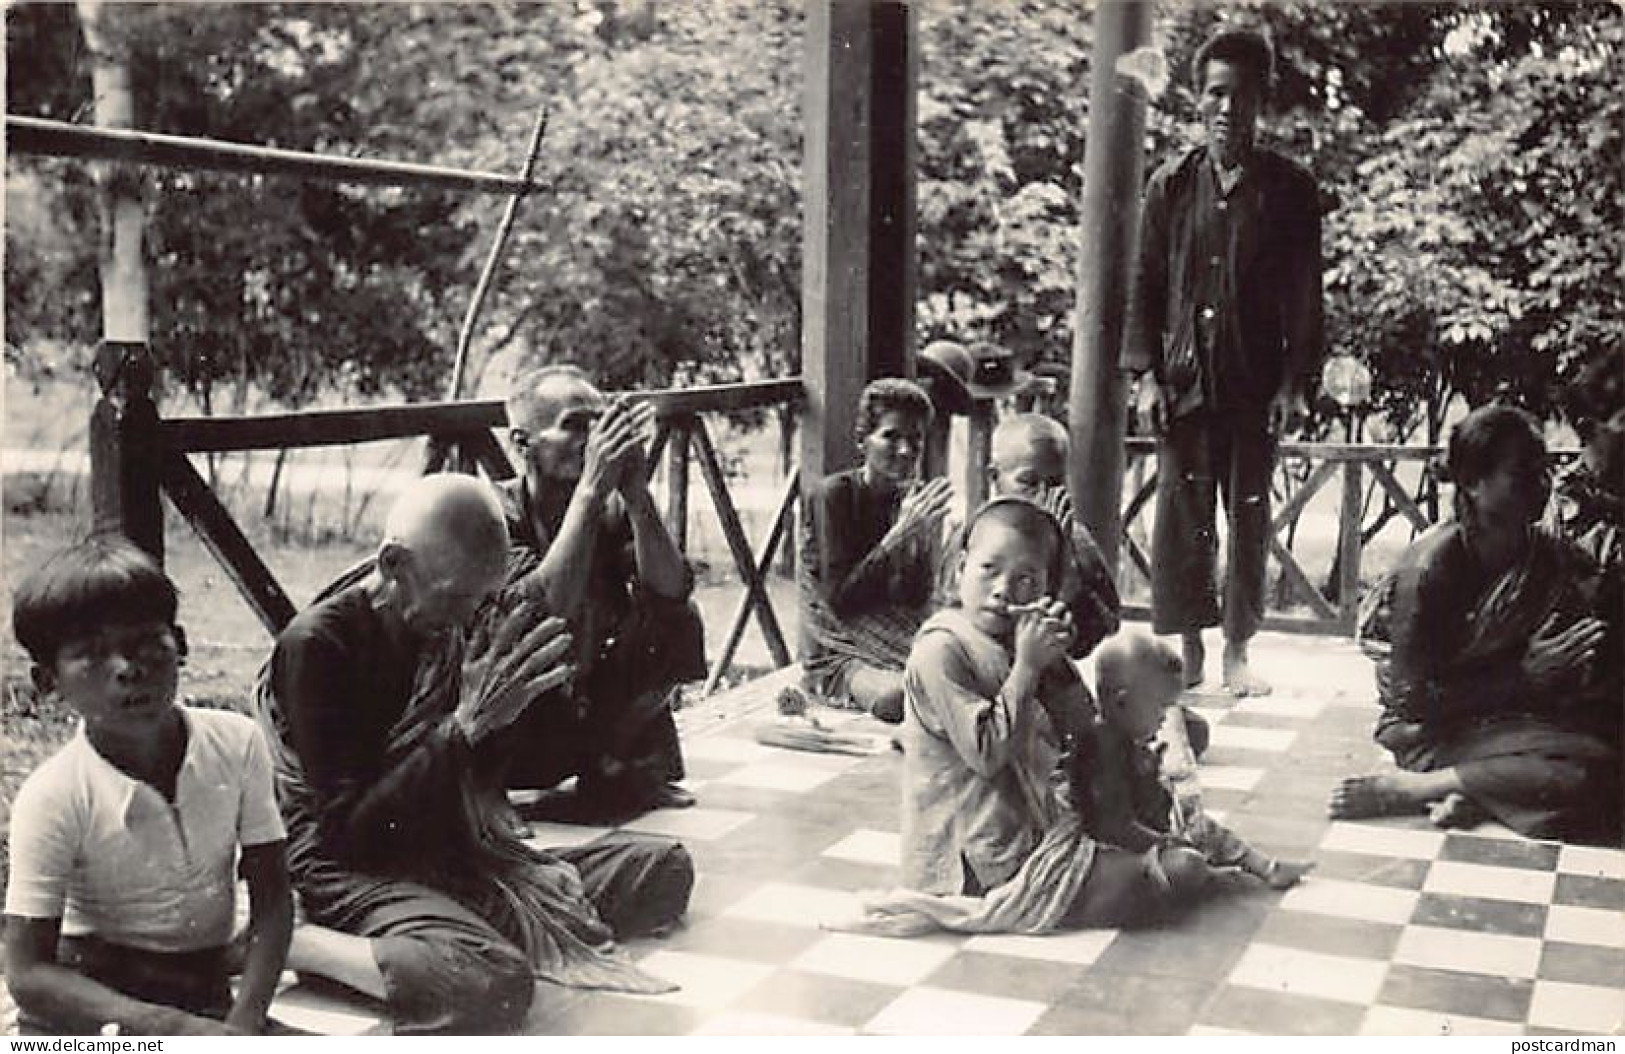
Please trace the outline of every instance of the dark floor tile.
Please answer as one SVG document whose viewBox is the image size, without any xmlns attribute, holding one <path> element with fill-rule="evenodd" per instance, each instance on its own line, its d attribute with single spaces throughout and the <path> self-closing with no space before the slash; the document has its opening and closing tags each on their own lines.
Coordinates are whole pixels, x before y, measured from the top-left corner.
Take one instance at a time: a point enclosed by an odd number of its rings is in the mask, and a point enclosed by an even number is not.
<svg viewBox="0 0 1625 1054">
<path fill-rule="evenodd" d="M 635 997 L 605 993 L 593 993 L 588 998 L 568 1006 L 558 1015 L 546 1022 L 536 1034 L 581 1035 L 687 1035 L 699 1024 L 700 1012 L 690 1008 Z"/>
<path fill-rule="evenodd" d="M 1625 911 L 1625 881 L 1588 875 L 1560 873 L 1557 877 L 1553 903 L 1618 911 Z"/>
<path fill-rule="evenodd" d="M 1283 815 L 1271 809 L 1269 801 L 1248 803 L 1244 808 L 1225 814 L 1224 824 L 1237 835 L 1254 844 L 1266 842 L 1283 847 L 1289 847 L 1301 857 L 1309 857 L 1325 835 L 1329 823 L 1322 813 L 1314 816 L 1299 816 Z"/>
<path fill-rule="evenodd" d="M 1024 1033 L 1029 1036 L 1100 1036 L 1129 1034 L 1127 1023 L 1122 1012 L 1079 1008 L 1062 1005 L 1057 1005 L 1050 1008 Z"/>
<path fill-rule="evenodd" d="M 1525 1020 L 1532 996 L 1533 982 L 1525 979 L 1505 978 L 1398 964 L 1392 964 L 1377 1002 L 1389 1005 L 1437 1011 L 1446 1013 L 1520 1022 Z"/>
<path fill-rule="evenodd" d="M 1619 949 L 1554 941 L 1548 941 L 1543 945 L 1542 958 L 1537 971 L 1539 978 L 1559 982 L 1621 988 L 1625 991 L 1625 955 Z"/>
<path fill-rule="evenodd" d="M 1277 911 L 1270 915 L 1258 933 L 1256 941 L 1320 953 L 1376 960 L 1388 960 L 1392 955 L 1403 931 L 1402 926 L 1295 911 Z"/>
<path fill-rule="evenodd" d="M 1420 897 L 1411 921 L 1418 924 L 1478 932 L 1530 937 L 1538 937 L 1543 934 L 1546 920 L 1546 909 L 1544 905 L 1483 898 L 1424 892 Z"/>
<path fill-rule="evenodd" d="M 789 796 L 784 792 L 755 787 L 743 786 L 711 781 L 698 788 L 695 793 L 701 805 L 708 808 L 726 809 L 757 814 L 759 820 L 764 816 L 776 816 L 789 800 Z"/>
<path fill-rule="evenodd" d="M 1122 931 L 1097 961 L 1094 968 L 1114 974 L 1214 978 L 1225 976 L 1245 950 L 1270 910 L 1271 901 L 1244 893 L 1228 893 L 1215 898 L 1159 926 Z"/>
<path fill-rule="evenodd" d="M 972 951 L 961 951 L 948 960 L 922 983 L 930 986 L 990 996 L 1051 1003 L 1075 983 L 1077 977 L 1087 967 Z"/>
<path fill-rule="evenodd" d="M 1400 858 L 1332 850 L 1317 850 L 1314 856 L 1317 865 L 1315 877 L 1416 890 L 1421 890 L 1432 861 Z"/>
<path fill-rule="evenodd" d="M 786 880 L 798 884 L 853 892 L 894 888 L 899 882 L 898 868 L 894 865 L 882 865 L 820 856 L 809 861 L 791 873 Z"/>
<path fill-rule="evenodd" d="M 683 928 L 662 941 L 659 946 L 669 950 L 708 954 L 728 958 L 778 965 L 789 961 L 823 936 L 822 932 L 814 928 L 790 926 L 742 918 L 712 917 Z"/>
<path fill-rule="evenodd" d="M 1446 837 L 1439 859 L 1499 866 L 1551 871 L 1556 869 L 1560 845 L 1500 837 L 1477 836 L 1462 832 L 1450 832 Z"/>
<path fill-rule="evenodd" d="M 1223 987 L 1212 996 L 1199 1018 L 1200 1024 L 1267 1035 L 1352 1035 L 1356 1033 L 1368 1008 L 1363 1005 L 1230 985 Z"/>
<path fill-rule="evenodd" d="M 794 970 L 781 970 L 748 992 L 732 1005 L 731 1009 L 789 1016 L 855 1028 L 863 1026 L 902 993 L 902 988 Z"/>
<path fill-rule="evenodd" d="M 758 819 L 723 838 L 707 844 L 695 855 L 702 873 L 708 871 L 732 877 L 754 877 L 764 880 L 779 879 L 850 833 L 850 826 L 827 822 L 808 822 L 792 820 L 777 815 Z"/>
<path fill-rule="evenodd" d="M 1164 1035 L 1184 1035 L 1196 1021 L 1208 999 L 1220 985 L 1217 977 L 1189 978 L 1117 973 L 1100 969 L 1098 965 L 1089 969 L 1061 994 L 1056 1002 L 1067 1007 L 1116 1017 L 1123 1034 Z"/>
<path fill-rule="evenodd" d="M 762 880 L 728 873 L 711 866 L 703 859 L 703 850 L 696 853 L 698 879 L 691 896 L 687 917 L 690 924 L 716 915 L 730 906 L 761 884 Z"/>
</svg>

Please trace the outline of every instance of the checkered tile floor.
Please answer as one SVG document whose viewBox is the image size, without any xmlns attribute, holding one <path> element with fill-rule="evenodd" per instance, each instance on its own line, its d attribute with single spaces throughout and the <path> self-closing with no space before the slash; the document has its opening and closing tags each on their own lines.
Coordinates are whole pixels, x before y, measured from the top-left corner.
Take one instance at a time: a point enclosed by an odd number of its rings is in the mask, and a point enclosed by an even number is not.
<svg viewBox="0 0 1625 1054">
<path fill-rule="evenodd" d="M 1212 745 L 1200 771 L 1207 801 L 1233 828 L 1268 852 L 1317 860 L 1311 879 L 1285 895 L 1254 888 L 1229 891 L 1158 930 L 1085 932 L 1045 937 L 953 936 L 892 940 L 824 931 L 819 922 L 851 912 L 856 891 L 890 885 L 895 877 L 899 758 L 808 755 L 759 746 L 743 721 L 684 733 L 697 808 L 651 815 L 627 827 L 681 838 L 696 857 L 700 874 L 686 928 L 669 938 L 632 946 L 645 967 L 682 985 L 680 991 L 654 998 L 540 988 L 527 1031 L 552 1034 L 1607 1034 L 1625 1029 L 1625 852 L 1528 841 L 1496 826 L 1443 834 L 1419 818 L 1335 824 L 1324 819 L 1325 800 L 1338 779 L 1375 764 L 1369 667 L 1346 642 L 1265 635 L 1258 644 L 1257 666 L 1277 683 L 1277 695 L 1252 701 L 1197 693 L 1190 701 L 1213 725 Z M 328 1033 L 388 1030 L 375 1013 L 294 987 L 282 993 L 273 1012 L 290 1024 Z M 603 829 L 540 825 L 538 844 L 577 843 L 601 836 Z"/>
</svg>

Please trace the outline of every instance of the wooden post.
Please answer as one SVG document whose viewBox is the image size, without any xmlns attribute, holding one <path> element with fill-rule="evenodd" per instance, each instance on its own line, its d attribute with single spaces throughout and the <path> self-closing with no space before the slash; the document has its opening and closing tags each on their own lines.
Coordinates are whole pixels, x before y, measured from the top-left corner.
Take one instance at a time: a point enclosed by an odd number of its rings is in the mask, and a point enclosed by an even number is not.
<svg viewBox="0 0 1625 1054">
<path fill-rule="evenodd" d="M 995 427 L 996 407 L 993 399 L 978 399 L 973 401 L 967 419 L 967 441 L 963 491 L 965 495 L 967 516 L 978 508 L 988 497 L 988 470 L 991 460 L 991 438 Z"/>
<path fill-rule="evenodd" d="M 165 548 L 159 474 L 164 445 L 156 407 L 150 395 L 154 372 L 151 356 L 143 343 L 103 342 L 97 350 L 93 369 L 101 392 L 91 418 L 90 443 L 94 524 L 98 531 L 119 531 L 162 563 Z"/>
<path fill-rule="evenodd" d="M 667 526 L 679 552 L 687 554 L 688 503 L 689 489 L 690 436 L 687 418 L 673 419 L 667 454 Z"/>
<path fill-rule="evenodd" d="M 917 67 L 913 13 L 908 4 L 892 0 L 807 0 L 804 126 L 803 301 L 802 375 L 807 397 L 801 440 L 802 495 L 811 495 L 823 476 L 852 466 L 857 452 L 853 439 L 856 407 L 863 385 L 879 376 L 912 376 L 915 273 L 915 91 Z"/>
<path fill-rule="evenodd" d="M 1362 467 L 1360 459 L 1352 458 L 1344 463 L 1344 484 L 1341 502 L 1338 562 L 1340 575 L 1338 583 L 1339 622 L 1344 632 L 1352 636 L 1356 629 L 1360 599 L 1359 587 L 1362 541 L 1361 537 L 1363 494 Z"/>
<path fill-rule="evenodd" d="M 1149 22 L 1149 4 L 1141 0 L 1101 0 L 1095 10 L 1095 53 L 1093 58 L 1080 225 L 1083 250 L 1080 258 L 1069 414 L 1073 441 L 1068 478 L 1076 510 L 1115 573 L 1121 544 L 1120 512 L 1126 421 L 1124 393 L 1118 362 L 1125 321 L 1130 265 L 1137 235 L 1143 158 L 1145 99 L 1136 82 L 1116 72 L 1117 59 L 1145 43 Z"/>
</svg>

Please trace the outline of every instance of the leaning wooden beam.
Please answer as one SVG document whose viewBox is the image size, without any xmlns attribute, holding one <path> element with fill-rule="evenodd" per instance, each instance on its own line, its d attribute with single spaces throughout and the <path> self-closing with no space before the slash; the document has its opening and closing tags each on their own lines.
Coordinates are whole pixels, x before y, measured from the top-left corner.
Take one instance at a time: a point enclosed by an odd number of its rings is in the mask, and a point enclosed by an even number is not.
<svg viewBox="0 0 1625 1054">
<path fill-rule="evenodd" d="M 742 525 L 731 500 L 719 461 L 703 420 L 696 420 L 691 435 L 695 450 L 721 526 L 747 593 L 748 602 L 755 606 L 760 627 L 776 666 L 789 665 L 791 659 L 765 587 L 762 574 L 758 572 Z"/>
<path fill-rule="evenodd" d="M 160 469 L 163 486 L 171 501 L 192 526 L 233 580 L 241 594 L 265 627 L 275 637 L 295 615 L 294 605 L 209 486 L 197 472 L 183 452 L 171 449 L 164 453 Z"/>
<path fill-rule="evenodd" d="M 786 480 L 782 497 L 778 504 L 774 522 L 768 536 L 756 555 L 756 572 L 759 580 L 764 582 L 771 569 L 773 560 L 792 517 L 793 506 L 798 495 L 799 471 L 793 467 Z M 703 687 L 702 695 L 710 695 L 731 666 L 747 625 L 753 604 L 753 594 L 747 590 L 741 597 L 735 609 L 722 650 Z"/>
<path fill-rule="evenodd" d="M 337 445 L 504 427 L 507 417 L 501 400 L 473 402 L 432 403 L 241 417 L 174 418 L 163 422 L 164 439 L 173 447 L 190 452 L 213 452 Z M 652 402 L 661 418 L 704 412 L 728 412 L 802 401 L 800 381 L 789 379 L 627 393 L 635 398 Z"/>
<path fill-rule="evenodd" d="M 73 157 L 161 167 L 269 175 L 373 186 L 428 188 L 509 194 L 523 193 L 536 187 L 532 181 L 501 174 L 412 163 L 335 157 L 306 152 L 141 131 L 81 126 L 46 119 L 9 115 L 6 119 L 8 150 L 17 153 L 61 157 Z"/>
<path fill-rule="evenodd" d="M 1341 625 L 1339 612 L 1331 605 L 1314 585 L 1293 554 L 1273 534 L 1269 540 L 1270 551 L 1279 561 L 1284 576 L 1296 589 L 1320 617 L 1332 621 L 1336 627 Z"/>
</svg>

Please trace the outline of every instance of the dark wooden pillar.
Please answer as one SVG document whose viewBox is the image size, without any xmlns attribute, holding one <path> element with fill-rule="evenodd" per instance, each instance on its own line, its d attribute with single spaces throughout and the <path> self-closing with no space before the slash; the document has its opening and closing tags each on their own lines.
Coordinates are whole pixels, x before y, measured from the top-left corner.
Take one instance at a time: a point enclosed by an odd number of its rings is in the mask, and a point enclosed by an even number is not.
<svg viewBox="0 0 1625 1054">
<path fill-rule="evenodd" d="M 154 376 L 153 360 L 145 344 L 105 341 L 98 347 L 93 369 L 101 392 L 92 415 L 90 441 L 94 520 L 97 531 L 120 531 L 162 563 L 164 551 L 163 517 L 160 496 L 160 474 L 163 452 L 158 415 L 151 393 Z"/>
<path fill-rule="evenodd" d="M 1142 0 L 1101 0 L 1095 10 L 1095 38 L 1081 212 L 1081 245 L 1069 408 L 1072 443 L 1069 482 L 1076 509 L 1115 572 L 1121 544 L 1120 510 L 1126 424 L 1124 388 L 1117 366 L 1124 328 L 1130 270 L 1140 211 L 1145 101 L 1137 82 L 1116 72 L 1116 60 L 1146 42 L 1151 6 Z"/>
<path fill-rule="evenodd" d="M 897 0 L 807 0 L 804 124 L 803 300 L 802 375 L 808 393 L 801 431 L 802 494 L 809 494 L 825 475 L 851 467 L 857 458 L 853 428 L 858 395 L 871 378 L 912 375 L 915 283 L 915 91 L 917 68 L 913 11 Z"/>
</svg>

